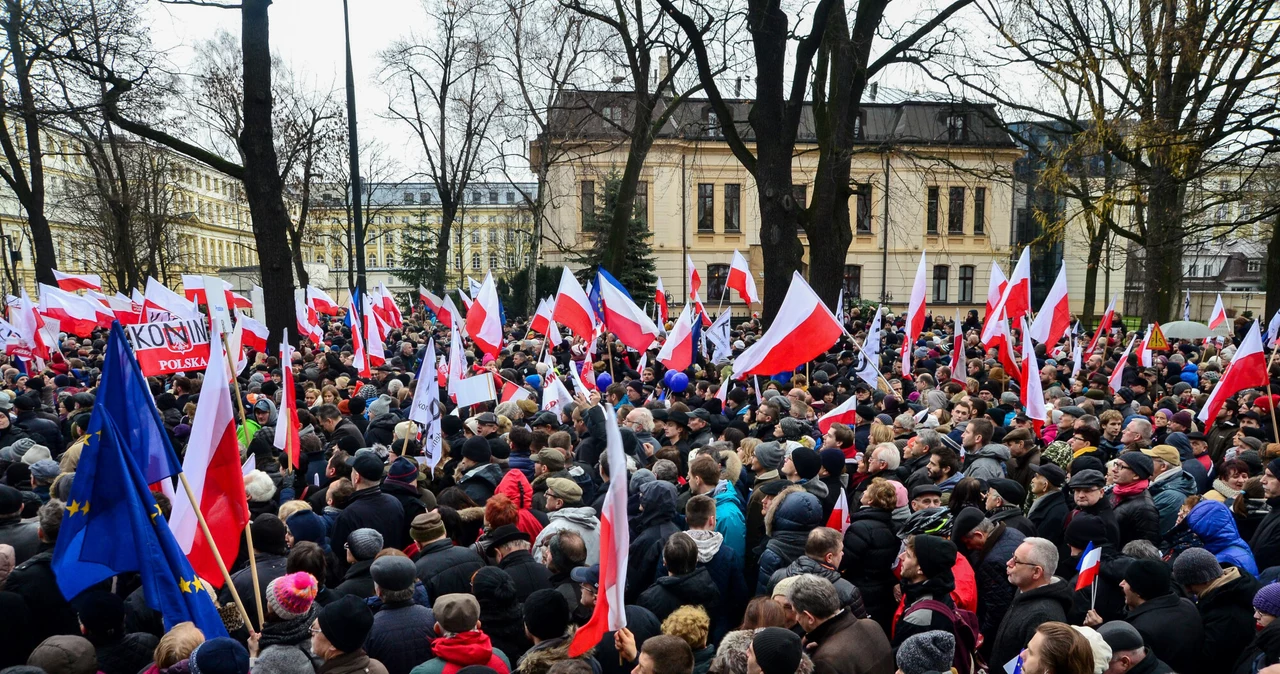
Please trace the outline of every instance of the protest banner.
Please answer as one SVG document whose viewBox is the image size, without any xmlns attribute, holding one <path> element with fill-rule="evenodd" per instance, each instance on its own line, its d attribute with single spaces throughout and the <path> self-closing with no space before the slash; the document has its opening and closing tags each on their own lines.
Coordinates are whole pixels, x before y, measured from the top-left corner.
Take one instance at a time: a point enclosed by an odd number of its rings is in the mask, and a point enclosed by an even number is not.
<svg viewBox="0 0 1280 674">
<path fill-rule="evenodd" d="M 153 322 L 123 326 L 127 338 L 133 346 L 136 357 L 145 376 L 151 376 L 205 369 L 210 353 L 209 343 L 210 339 L 209 322 L 201 315 L 195 318 Z"/>
</svg>

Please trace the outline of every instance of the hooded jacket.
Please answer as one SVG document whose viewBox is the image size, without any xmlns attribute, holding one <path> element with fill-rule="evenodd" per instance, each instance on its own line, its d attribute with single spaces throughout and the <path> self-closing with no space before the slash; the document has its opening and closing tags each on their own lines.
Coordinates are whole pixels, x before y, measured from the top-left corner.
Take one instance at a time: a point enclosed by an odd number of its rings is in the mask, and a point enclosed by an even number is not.
<svg viewBox="0 0 1280 674">
<path fill-rule="evenodd" d="M 382 492 L 381 485 L 357 491 L 347 498 L 346 504 L 335 521 L 330 541 L 332 549 L 342 551 L 346 543 L 348 535 L 357 529 L 364 528 L 373 528 L 383 536 L 384 547 L 400 549 L 406 545 L 405 534 L 408 530 L 404 520 L 405 509 L 394 496 Z"/>
<path fill-rule="evenodd" d="M 422 546 L 414 557 L 417 577 L 424 585 L 430 597 L 437 598 L 446 594 L 471 592 L 471 574 L 485 566 L 485 561 L 470 547 L 455 546 L 449 538 L 445 537 Z"/>
<path fill-rule="evenodd" d="M 628 557 L 626 597 L 632 602 L 654 582 L 663 547 L 668 537 L 681 529 L 671 521 L 675 518 L 676 489 L 670 483 L 658 481 L 646 485 L 640 493 L 641 514 L 634 520 Z"/>
<path fill-rule="evenodd" d="M 891 512 L 883 509 L 867 507 L 852 513 L 850 524 L 844 535 L 844 552 L 841 564 L 841 574 L 860 591 L 870 616 L 886 628 L 890 627 L 895 604 L 892 588 L 898 583 L 892 569 L 901 544 L 896 535 Z"/>
<path fill-rule="evenodd" d="M 716 506 L 716 531 L 724 535 L 724 544 L 731 548 L 741 558 L 745 556 L 746 550 L 746 520 L 742 503 L 736 489 L 733 484 L 722 480 L 718 485 L 714 495 Z"/>
<path fill-rule="evenodd" d="M 493 646 L 488 635 L 480 630 L 473 630 L 450 637 L 438 638 L 431 642 L 431 651 L 436 656 L 412 669 L 411 674 L 443 674 L 447 671 L 454 672 L 462 668 L 473 665 L 488 667 L 500 673 L 510 672 L 510 663 L 507 656 Z"/>
<path fill-rule="evenodd" d="M 515 470 L 508 470 L 501 478 L 494 492 L 508 497 L 516 507 L 518 511 L 518 518 L 516 525 L 519 530 L 529 535 L 531 539 L 539 538 L 544 526 L 541 520 L 532 512 L 533 498 L 533 488 L 522 472 Z"/>
<path fill-rule="evenodd" d="M 767 541 L 764 550 L 760 555 L 755 594 L 763 594 L 774 572 L 785 567 L 803 555 L 809 531 L 823 524 L 821 505 L 818 499 L 799 485 L 792 485 L 781 491 L 771 504 L 765 515 Z"/>
<path fill-rule="evenodd" d="M 969 455 L 973 458 L 963 472 L 966 477 L 988 480 L 1006 477 L 1005 467 L 1011 456 L 1009 449 L 1006 445 L 993 443 L 985 446 Z"/>
<path fill-rule="evenodd" d="M 1000 663 L 1010 661 L 1022 651 L 1041 624 L 1052 621 L 1065 622 L 1073 603 L 1073 586 L 1054 577 L 1048 584 L 1025 592 L 1017 592 L 997 631 L 991 650 L 990 662 Z M 1045 573 L 1053 573 L 1047 568 Z"/>
<path fill-rule="evenodd" d="M 1249 542 L 1257 567 L 1264 569 L 1280 564 L 1280 496 L 1266 501 L 1271 510 L 1258 525 Z"/>
<path fill-rule="evenodd" d="M 590 566 L 598 563 L 599 553 L 599 533 L 600 523 L 593 508 L 589 507 L 567 507 L 547 514 L 550 522 L 537 536 L 534 542 L 532 551 L 534 559 L 542 559 L 542 552 L 549 544 L 550 538 L 565 530 L 575 531 L 582 536 L 586 549 L 586 565 Z"/>
<path fill-rule="evenodd" d="M 842 608 L 848 609 L 860 619 L 869 616 L 860 590 L 846 579 L 842 578 L 838 570 L 825 566 L 820 562 L 806 555 L 799 558 L 786 567 L 775 572 L 770 579 L 765 596 L 771 596 L 777 583 L 789 577 L 807 574 L 817 575 L 832 582 L 840 599 Z"/>
<path fill-rule="evenodd" d="M 721 614 L 720 595 L 718 587 L 705 566 L 698 565 L 692 572 L 681 575 L 668 575 L 660 577 L 638 597 L 636 604 L 649 610 L 661 621 L 682 605 L 699 605 L 705 609 L 714 622 L 717 615 Z"/>
<path fill-rule="evenodd" d="M 1221 657 L 1225 654 L 1238 654 L 1244 651 L 1253 638 L 1254 624 L 1252 600 L 1260 584 L 1250 576 L 1233 567 L 1229 568 L 1198 597 L 1197 604 L 1204 630 L 1204 642 L 1202 666 L 1198 671 L 1214 674 L 1231 672 L 1233 659 Z"/>
<path fill-rule="evenodd" d="M 502 466 L 493 462 L 475 467 L 463 474 L 458 486 L 473 500 L 477 503 L 482 504 L 493 496 L 504 475 Z"/>
<path fill-rule="evenodd" d="M 1197 504 L 1185 518 L 1190 530 L 1200 538 L 1204 548 L 1213 553 L 1220 563 L 1227 563 L 1240 568 L 1255 577 L 1259 574 L 1252 552 L 1239 535 L 1233 514 L 1226 506 L 1215 501 L 1205 501 Z"/>
<path fill-rule="evenodd" d="M 1152 500 L 1159 514 L 1160 528 L 1160 533 L 1162 537 L 1170 531 L 1177 522 L 1178 512 L 1187 496 L 1198 493 L 1196 481 L 1190 474 L 1180 468 L 1176 468 L 1168 471 L 1152 479 L 1149 489 L 1152 496 Z"/>
<path fill-rule="evenodd" d="M 367 446 L 378 444 L 389 446 L 393 445 L 395 425 L 404 420 L 396 414 L 388 412 L 380 415 L 370 421 L 364 433 L 364 440 Z"/>
</svg>

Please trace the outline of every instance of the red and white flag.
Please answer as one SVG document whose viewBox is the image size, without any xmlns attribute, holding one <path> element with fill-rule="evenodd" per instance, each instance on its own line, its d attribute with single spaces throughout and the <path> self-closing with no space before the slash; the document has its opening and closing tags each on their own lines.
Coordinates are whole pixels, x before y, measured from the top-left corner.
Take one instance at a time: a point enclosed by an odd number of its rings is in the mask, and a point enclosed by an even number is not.
<svg viewBox="0 0 1280 674">
<path fill-rule="evenodd" d="M 701 285 L 701 279 L 697 268 L 692 260 L 691 256 L 686 255 L 686 268 L 688 291 L 688 299 L 696 303 L 700 304 L 699 292 Z"/>
<path fill-rule="evenodd" d="M 1134 346 L 1136 339 L 1136 334 L 1130 341 L 1117 361 L 1117 363 L 1111 375 L 1108 380 L 1108 386 L 1113 395 L 1123 386 L 1123 374 L 1128 362 L 1128 358 Z"/>
<path fill-rule="evenodd" d="M 375 299 L 366 293 L 363 298 L 363 312 L 362 321 L 365 339 L 366 355 L 371 368 L 386 364 L 385 347 L 385 335 L 381 320 L 376 313 Z M 357 329 L 353 323 L 353 332 Z"/>
<path fill-rule="evenodd" d="M 382 313 L 381 317 L 384 323 L 394 328 L 403 328 L 403 319 L 402 314 L 396 305 L 394 296 L 385 285 L 380 283 L 378 287 L 379 293 L 379 304 L 378 308 Z"/>
<path fill-rule="evenodd" d="M 99 275 L 93 274 L 77 274 L 65 273 L 57 270 L 53 270 L 57 286 L 64 291 L 87 290 L 101 291 L 101 279 Z"/>
<path fill-rule="evenodd" d="M 189 499 L 185 489 L 175 492 L 170 528 L 197 575 L 217 588 L 224 580 L 214 555 L 218 555 L 229 568 L 238 556 L 241 534 L 250 519 L 244 487 L 244 480 L 234 419 L 228 371 L 220 339 L 211 339 L 209 358 L 199 400 L 192 424 L 192 431 L 182 467 L 195 502 Z M 216 550 L 200 532 L 196 512 L 197 507 L 203 513 Z"/>
<path fill-rule="evenodd" d="M 513 402 L 526 399 L 533 399 L 532 394 L 527 390 L 509 381 L 504 381 L 501 393 L 500 402 Z"/>
<path fill-rule="evenodd" d="M 735 249 L 729 271 L 726 287 L 736 290 L 743 301 L 749 304 L 755 304 L 760 302 L 755 283 L 747 261 L 739 252 Z"/>
<path fill-rule="evenodd" d="M 530 325 L 530 330 L 546 336 L 549 332 L 553 307 L 551 301 L 547 299 L 543 299 L 539 301 L 537 309 Z"/>
<path fill-rule="evenodd" d="M 144 310 L 147 314 L 145 322 L 150 322 L 156 312 L 166 312 L 176 319 L 189 319 L 198 317 L 198 311 L 195 304 L 174 292 L 153 278 L 149 277 L 147 283 L 144 296 Z"/>
<path fill-rule="evenodd" d="M 1031 337 L 1050 348 L 1056 345 L 1066 333 L 1071 321 L 1068 292 L 1068 287 L 1065 264 L 1060 267 L 1058 275 L 1045 300 L 1030 327 Z"/>
<path fill-rule="evenodd" d="M 566 266 L 563 270 L 552 314 L 552 320 L 568 329 L 576 336 L 585 340 L 592 340 L 595 326 L 591 305 L 584 290 Z"/>
<path fill-rule="evenodd" d="M 299 438 L 300 426 L 297 416 L 297 405 L 292 362 L 293 349 L 289 345 L 288 334 L 286 329 L 280 344 L 280 366 L 282 374 L 281 403 L 272 445 L 286 454 L 290 462 L 289 466 L 299 468 L 300 446 Z"/>
<path fill-rule="evenodd" d="M 484 353 L 496 357 L 503 345 L 503 331 L 499 301 L 492 272 L 487 273 L 474 302 L 468 310 L 466 324 L 467 332 L 475 343 Z"/>
<path fill-rule="evenodd" d="M 307 293 L 306 289 L 295 289 L 295 314 L 296 326 L 300 336 L 309 339 L 314 345 L 319 346 L 323 337 L 323 332 L 318 323 L 318 313 L 306 300 Z"/>
<path fill-rule="evenodd" d="M 1100 338 L 1110 332 L 1115 313 L 1116 297 L 1113 297 L 1109 303 L 1088 347 L 1084 352 L 1093 354 Z M 1104 339 L 1103 344 L 1105 349 L 1106 342 Z"/>
<path fill-rule="evenodd" d="M 233 310 L 252 310 L 253 305 L 252 300 L 234 292 L 229 292 L 228 294 L 230 298 L 229 307 Z"/>
<path fill-rule="evenodd" d="M 1198 417 L 1201 422 L 1209 423 L 1215 419 L 1218 411 L 1226 399 L 1244 390 L 1264 387 L 1268 384 L 1267 364 L 1258 322 L 1254 321 L 1230 362 L 1222 377 L 1212 390 Z"/>
<path fill-rule="evenodd" d="M 465 291 L 459 290 L 458 294 L 463 304 L 465 310 L 469 312 L 471 308 L 474 301 Z"/>
<path fill-rule="evenodd" d="M 438 321 L 447 326 L 451 324 L 452 317 L 444 311 L 444 300 L 429 291 L 420 285 L 418 289 L 420 299 L 427 309 L 435 315 Z"/>
<path fill-rule="evenodd" d="M 1013 272 L 1012 276 L 1004 286 L 1000 299 L 992 309 L 984 328 L 982 338 L 985 345 L 994 335 L 995 327 L 991 318 L 999 319 L 1006 318 L 1015 322 L 1030 312 L 1030 247 L 1026 246 L 1023 250 Z"/>
<path fill-rule="evenodd" d="M 630 348 L 642 352 L 651 346 L 659 334 L 658 328 L 643 310 L 634 303 L 627 292 L 617 280 L 605 274 L 599 274 L 597 290 L 603 314 L 602 318 L 608 330 L 616 335 L 617 339 Z"/>
<path fill-rule="evenodd" d="M 1047 418 L 1046 410 L 1040 374 L 1035 355 L 1031 335 L 1024 316 L 1022 320 L 1023 332 L 1022 337 L 1022 368 L 1024 377 L 1021 383 L 1021 401 L 1029 418 L 1038 422 L 1035 426 L 1038 436 L 1039 430 Z"/>
<path fill-rule="evenodd" d="M 630 539 L 627 516 L 627 480 L 611 480 L 601 509 L 599 546 L 599 575 L 596 601 L 591 619 L 575 633 L 569 648 L 569 657 L 577 657 L 595 647 L 607 632 L 625 628 L 627 623 L 624 598 Z M 610 475 L 626 475 L 626 461 L 616 417 L 606 407 L 605 420 L 605 431 L 607 446 L 605 458 L 608 462 Z"/>
<path fill-rule="evenodd" d="M 686 303 L 657 355 L 656 360 L 669 370 L 682 371 L 688 368 L 694 361 L 699 344 L 695 342 L 693 332 L 694 321 L 700 320 L 692 312 L 692 306 Z"/>
<path fill-rule="evenodd" d="M 960 318 L 960 312 L 957 308 L 955 319 L 952 352 L 952 356 L 950 364 L 953 379 L 958 379 L 962 381 L 967 377 L 967 364 L 965 350 L 965 335 Z"/>
<path fill-rule="evenodd" d="M 1021 369 L 1015 356 L 1013 339 L 1008 320 L 1003 319 L 993 323 L 994 328 L 991 342 L 986 347 L 996 349 L 998 359 L 1008 375 L 1019 382 L 1022 378 Z"/>
<path fill-rule="evenodd" d="M 236 326 L 243 329 L 240 345 L 258 352 L 266 352 L 269 333 L 268 328 L 263 324 L 244 314 L 236 312 Z"/>
<path fill-rule="evenodd" d="M 1140 367 L 1151 367 L 1153 360 L 1151 351 L 1148 347 L 1148 343 L 1153 330 L 1152 324 L 1148 324 L 1147 329 L 1143 337 L 1138 344 L 1135 352 Z"/>
<path fill-rule="evenodd" d="M 830 348 L 844 332 L 838 319 L 799 274 L 793 272 L 790 287 L 772 324 L 763 336 L 735 359 L 733 377 L 740 379 L 750 375 L 773 375 L 794 370 L 798 366 L 813 359 Z"/>
<path fill-rule="evenodd" d="M 660 275 L 656 281 L 655 292 L 655 304 L 658 310 L 659 323 L 664 325 L 669 319 L 669 311 L 667 298 Z"/>
<path fill-rule="evenodd" d="M 840 489 L 838 499 L 835 504 L 826 524 L 827 527 L 840 531 L 842 535 L 846 532 L 851 522 L 851 513 L 846 496 L 845 490 Z"/>
<path fill-rule="evenodd" d="M 1226 322 L 1228 318 L 1220 294 L 1218 294 L 1208 324 L 1208 326 L 1211 331 L 1215 329 L 1220 325 Z"/>
<path fill-rule="evenodd" d="M 331 316 L 338 316 L 341 312 L 341 306 L 334 301 L 324 290 L 313 286 L 306 287 L 306 303 L 318 312 Z"/>
<path fill-rule="evenodd" d="M 852 428 L 857 425 L 856 408 L 859 402 L 855 396 L 849 396 L 844 402 L 819 418 L 817 424 L 821 433 L 825 435 L 834 423 L 842 423 Z"/>
<path fill-rule="evenodd" d="M 102 326 L 103 318 L 108 328 L 115 316 L 108 312 L 104 317 L 100 314 L 98 306 L 81 296 L 47 285 L 39 284 L 40 299 L 39 312 L 45 316 L 59 321 L 59 330 L 84 338 L 90 337 L 95 329 Z"/>
<path fill-rule="evenodd" d="M 349 293 L 347 312 L 350 328 L 353 358 L 352 365 L 357 371 L 359 377 L 368 378 L 372 375 L 363 338 L 361 334 L 361 318 L 354 303 L 354 293 Z"/>
<path fill-rule="evenodd" d="M 913 350 L 923 328 L 926 310 L 927 287 L 926 266 L 926 253 L 922 251 L 917 273 L 914 281 L 906 321 L 906 333 L 901 352 L 902 375 L 911 375 L 911 360 Z"/>
</svg>

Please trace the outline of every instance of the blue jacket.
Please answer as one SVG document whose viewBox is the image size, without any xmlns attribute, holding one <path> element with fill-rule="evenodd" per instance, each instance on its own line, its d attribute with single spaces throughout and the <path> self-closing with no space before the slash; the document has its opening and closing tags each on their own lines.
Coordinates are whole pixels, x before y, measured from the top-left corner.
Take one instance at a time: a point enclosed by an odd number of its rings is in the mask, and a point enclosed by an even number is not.
<svg viewBox="0 0 1280 674">
<path fill-rule="evenodd" d="M 764 594 L 774 572 L 787 566 L 803 555 L 809 531 L 823 525 L 822 506 L 818 499 L 799 485 L 792 485 L 783 490 L 774 500 L 765 514 L 765 521 L 767 538 L 759 558 L 755 595 Z"/>
<path fill-rule="evenodd" d="M 1179 470 L 1171 477 L 1161 480 L 1152 479 L 1149 489 L 1160 518 L 1160 532 L 1162 537 L 1176 525 L 1178 512 L 1188 496 L 1197 493 L 1197 485 L 1195 479 L 1185 471 Z"/>
<path fill-rule="evenodd" d="M 716 530 L 724 535 L 724 541 L 726 546 L 733 550 L 739 559 L 745 558 L 745 543 L 746 528 L 744 511 L 736 490 L 730 483 L 722 481 L 715 495 L 716 505 Z"/>
<path fill-rule="evenodd" d="M 1220 563 L 1229 563 L 1257 578 L 1258 569 L 1250 549 L 1240 536 L 1232 513 L 1224 504 L 1209 500 L 1203 500 L 1195 506 L 1186 518 L 1187 526 L 1199 536 L 1205 549 L 1213 553 Z"/>
<path fill-rule="evenodd" d="M 520 470 L 531 483 L 534 478 L 534 463 L 529 452 L 512 449 L 509 456 L 508 464 L 509 469 Z"/>
</svg>

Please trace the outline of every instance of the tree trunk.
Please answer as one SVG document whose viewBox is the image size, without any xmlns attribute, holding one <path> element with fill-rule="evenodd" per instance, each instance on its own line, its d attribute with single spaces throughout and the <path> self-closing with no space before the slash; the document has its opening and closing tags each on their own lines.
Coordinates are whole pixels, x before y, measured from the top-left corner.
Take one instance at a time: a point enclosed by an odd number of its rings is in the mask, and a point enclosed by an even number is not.
<svg viewBox="0 0 1280 674">
<path fill-rule="evenodd" d="M 528 272 L 528 286 L 525 300 L 527 315 L 531 318 L 535 315 L 539 300 L 537 288 L 537 274 L 539 266 L 542 232 L 542 221 L 546 208 L 545 195 L 549 189 L 544 175 L 539 177 L 538 194 L 532 209 L 532 229 L 530 241 Z"/>
<path fill-rule="evenodd" d="M 641 171 L 653 142 L 651 130 L 652 118 L 652 102 L 643 102 L 636 100 L 635 118 L 630 137 L 631 141 L 626 166 L 619 182 L 613 211 L 610 216 L 603 264 L 607 270 L 616 274 L 624 268 L 627 251 L 629 226 L 633 216 L 635 198 Z"/>
<path fill-rule="evenodd" d="M 1092 327 L 1097 293 L 1097 285 L 1098 271 L 1101 261 L 1104 248 L 1109 232 L 1105 222 L 1099 222 L 1097 226 L 1099 231 L 1090 239 L 1087 260 L 1083 304 L 1080 319 L 1084 326 Z"/>
<path fill-rule="evenodd" d="M 272 339 L 270 348 L 274 348 L 285 331 L 294 325 L 293 288 L 290 248 L 288 239 L 289 215 L 283 200 L 283 182 L 273 141 L 271 79 L 271 58 L 268 10 L 272 0 L 244 0 L 241 9 L 244 93 L 244 124 L 239 143 L 245 158 L 244 181 L 246 199 L 249 205 L 257 248 L 268 326 Z"/>
<path fill-rule="evenodd" d="M 44 169 L 40 144 L 41 119 L 31 80 L 30 62 L 23 36 L 28 17 L 21 0 L 6 0 L 8 21 L 5 25 L 21 108 L 21 118 L 25 130 L 28 182 L 25 190 L 14 190 L 27 214 L 27 223 L 32 237 L 36 282 L 56 286 L 56 280 L 53 271 L 57 266 L 56 254 L 45 210 L 45 192 Z M 20 171 L 15 169 L 12 174 L 15 180 L 20 180 Z"/>
<path fill-rule="evenodd" d="M 1269 322 L 1271 317 L 1280 309 L 1280 215 L 1277 215 L 1272 224 L 1272 229 L 1267 251 L 1267 260 L 1265 270 L 1264 288 L 1266 293 L 1264 322 Z"/>
<path fill-rule="evenodd" d="M 448 255 L 454 221 L 456 217 L 457 206 L 447 192 L 440 190 L 442 199 L 442 206 L 441 225 L 436 243 L 436 263 L 431 276 L 433 286 L 431 290 L 440 289 L 442 298 L 448 291 L 446 282 L 449 263 Z M 462 247 L 459 243 L 458 255 L 462 255 Z"/>
<path fill-rule="evenodd" d="M 1142 323 L 1171 321 L 1179 316 L 1177 310 L 1182 287 L 1183 273 L 1181 262 L 1184 245 L 1180 193 L 1177 183 L 1166 169 L 1157 164 L 1152 170 L 1149 182 L 1147 216 L 1149 225 L 1145 258 Z"/>
</svg>

